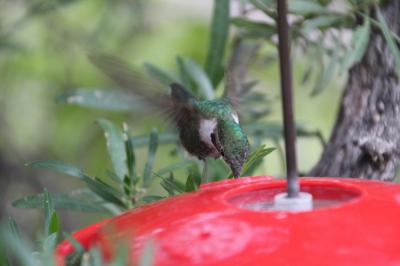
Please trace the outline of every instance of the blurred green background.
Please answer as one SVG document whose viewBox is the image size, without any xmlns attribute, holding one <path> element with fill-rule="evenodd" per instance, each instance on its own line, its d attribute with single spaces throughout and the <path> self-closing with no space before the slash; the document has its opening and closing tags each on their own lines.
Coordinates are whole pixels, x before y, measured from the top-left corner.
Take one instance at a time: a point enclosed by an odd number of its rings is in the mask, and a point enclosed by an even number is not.
<svg viewBox="0 0 400 266">
<path fill-rule="evenodd" d="M 38 193 L 44 187 L 53 192 L 64 191 L 83 185 L 55 173 L 24 167 L 25 162 L 41 159 L 54 159 L 80 166 L 92 175 L 102 175 L 106 169 L 111 167 L 106 151 L 103 133 L 93 121 L 101 116 L 119 124 L 126 120 L 134 135 L 148 133 L 154 126 L 162 132 L 165 127 L 162 123 L 132 114 L 115 113 L 89 109 L 68 105 L 57 105 L 54 100 L 58 94 L 80 87 L 102 87 L 112 84 L 87 61 L 86 54 L 90 51 L 103 51 L 117 55 L 139 67 L 146 61 L 163 68 L 175 70 L 175 60 L 177 55 L 193 58 L 203 64 L 209 40 L 209 28 L 213 1 L 166 0 L 162 1 L 114 0 L 64 0 L 42 1 L 22 0 L 14 1 L 0 0 L 0 195 L 1 207 L 0 216 L 12 215 L 28 231 L 33 232 L 41 223 L 42 215 L 36 210 L 17 210 L 10 205 L 12 201 L 25 195 Z M 298 51 L 294 53 L 295 110 L 298 123 L 320 130 L 325 139 L 329 138 L 330 131 L 333 126 L 344 78 L 334 80 L 322 94 L 316 97 L 310 97 L 311 84 L 303 85 L 301 81 L 307 66 L 313 63 Z M 281 121 L 281 110 L 279 94 L 279 67 L 276 61 L 267 59 L 277 57 L 276 47 L 268 44 L 261 51 L 266 63 L 254 65 L 251 69 L 250 76 L 261 81 L 256 89 L 273 97 L 271 114 L 265 117 L 266 121 Z M 306 173 L 316 163 L 323 148 L 317 138 L 300 138 L 298 143 L 299 172 Z M 256 173 L 280 177 L 284 174 L 279 153 L 275 151 L 265 159 Z M 62 223 L 65 230 L 75 229 L 99 218 L 93 215 L 62 212 Z M 171 162 L 168 153 L 173 147 L 168 145 L 161 147 L 157 153 L 155 169 L 159 169 Z M 140 157 L 145 158 L 147 151 L 145 147 L 137 150 L 138 163 L 142 169 L 145 161 L 141 162 Z M 239 12 L 234 4 L 231 13 Z M 273 142 L 266 142 L 267 146 L 275 146 Z"/>
</svg>

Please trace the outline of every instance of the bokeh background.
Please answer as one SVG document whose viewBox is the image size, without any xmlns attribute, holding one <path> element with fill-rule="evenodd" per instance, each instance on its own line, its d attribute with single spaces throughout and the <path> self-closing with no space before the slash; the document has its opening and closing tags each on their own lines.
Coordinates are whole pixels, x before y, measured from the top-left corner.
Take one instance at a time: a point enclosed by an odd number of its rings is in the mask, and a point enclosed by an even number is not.
<svg viewBox="0 0 400 266">
<path fill-rule="evenodd" d="M 135 135 L 148 133 L 154 126 L 162 132 L 166 127 L 159 121 L 133 114 L 109 112 L 56 103 L 55 98 L 62 93 L 80 87 L 103 87 L 112 84 L 90 64 L 86 56 L 87 52 L 102 51 L 117 55 L 137 66 L 147 62 L 172 71 L 176 70 L 176 56 L 190 57 L 203 64 L 209 41 L 209 30 L 213 1 L 157 0 L 59 0 L 47 1 L 18 0 L 14 1 L 0 0 L 0 214 L 0 218 L 12 215 L 26 231 L 33 233 L 42 221 L 42 214 L 36 210 L 18 210 L 11 206 L 12 201 L 25 195 L 38 193 L 45 187 L 51 192 L 65 191 L 83 184 L 51 172 L 25 167 L 24 163 L 41 159 L 54 159 L 78 165 L 92 175 L 100 175 L 111 166 L 106 150 L 104 136 L 98 125 L 94 123 L 97 118 L 103 117 L 120 124 L 125 121 Z M 311 98 L 312 83 L 303 84 L 302 79 L 307 66 L 314 63 L 298 50 L 293 56 L 296 119 L 298 123 L 320 131 L 325 139 L 329 138 L 330 131 L 333 125 L 345 76 L 334 78 L 321 95 Z M 266 45 L 260 52 L 263 60 L 251 68 L 250 76 L 261 81 L 256 89 L 270 96 L 271 113 L 262 119 L 281 122 L 281 109 L 279 93 L 279 67 L 276 60 L 277 55 L 276 46 Z M 317 138 L 299 138 L 298 143 L 299 171 L 306 174 L 317 161 L 323 148 Z M 62 212 L 62 224 L 66 232 L 100 218 L 94 215 Z M 281 157 L 278 152 L 274 152 L 264 160 L 257 173 L 279 177 L 283 175 Z M 172 146 L 161 146 L 157 153 L 155 170 L 170 163 L 168 153 Z M 144 162 L 139 161 L 141 157 L 145 158 L 147 151 L 145 147 L 137 150 L 139 168 L 143 168 Z M 237 6 L 232 5 L 232 15 L 238 12 Z M 274 146 L 274 143 L 266 141 L 267 146 Z M 261 13 L 257 19 L 264 20 Z"/>
</svg>

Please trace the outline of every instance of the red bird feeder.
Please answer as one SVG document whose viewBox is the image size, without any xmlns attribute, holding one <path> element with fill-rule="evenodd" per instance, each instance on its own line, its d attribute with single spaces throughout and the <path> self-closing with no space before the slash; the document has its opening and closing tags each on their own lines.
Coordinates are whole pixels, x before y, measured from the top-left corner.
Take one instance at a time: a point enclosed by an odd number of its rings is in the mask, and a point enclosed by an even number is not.
<svg viewBox="0 0 400 266">
<path fill-rule="evenodd" d="M 311 211 L 295 212 L 274 210 L 273 197 L 277 194 L 285 191 L 285 181 L 262 176 L 215 182 L 203 185 L 199 191 L 185 194 L 140 207 L 121 215 L 90 226 L 75 233 L 73 237 L 87 249 L 97 245 L 106 259 L 110 259 L 118 243 L 129 243 L 131 265 L 136 265 L 146 240 L 152 239 L 155 247 L 154 257 L 155 265 L 165 266 L 190 265 L 332 265 L 400 265 L 400 184 L 352 179 L 324 178 L 301 179 L 300 189 L 313 195 L 314 207 Z M 64 258 L 75 250 L 67 240 L 57 247 L 56 255 L 59 266 L 64 265 Z"/>
<path fill-rule="evenodd" d="M 155 247 L 154 256 L 155 265 L 165 266 L 230 265 L 342 265 L 400 265 L 400 184 L 353 179 L 329 178 L 303 178 L 299 184 L 297 175 L 294 121 L 292 109 L 291 74 L 285 0 L 278 0 L 279 51 L 280 55 L 282 92 L 285 133 L 287 172 L 287 182 L 263 176 L 220 181 L 203 185 L 199 191 L 169 198 L 131 210 L 119 216 L 92 225 L 75 233 L 73 237 L 87 249 L 94 247 L 99 247 L 105 260 L 109 260 L 113 255 L 119 243 L 126 243 L 129 248 L 129 265 L 136 265 L 147 240 L 152 239 Z M 56 256 L 58 265 L 65 265 L 65 258 L 75 250 L 69 241 L 64 241 L 57 247 Z"/>
</svg>

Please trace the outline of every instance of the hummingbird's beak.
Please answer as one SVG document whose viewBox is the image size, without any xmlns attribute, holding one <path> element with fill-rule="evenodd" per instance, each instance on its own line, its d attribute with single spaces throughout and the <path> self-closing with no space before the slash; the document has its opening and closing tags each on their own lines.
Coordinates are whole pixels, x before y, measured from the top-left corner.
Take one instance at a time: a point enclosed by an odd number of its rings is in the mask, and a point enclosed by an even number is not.
<svg viewBox="0 0 400 266">
<path fill-rule="evenodd" d="M 231 167 L 231 168 L 234 178 L 236 178 L 240 177 L 240 175 L 241 169 L 238 168 L 234 166 Z"/>
</svg>

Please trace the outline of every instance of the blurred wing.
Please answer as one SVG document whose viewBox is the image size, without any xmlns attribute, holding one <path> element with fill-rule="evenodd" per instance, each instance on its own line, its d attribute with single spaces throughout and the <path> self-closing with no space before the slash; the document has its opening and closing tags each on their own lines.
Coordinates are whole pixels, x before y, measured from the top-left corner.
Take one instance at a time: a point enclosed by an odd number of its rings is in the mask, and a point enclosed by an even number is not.
<svg viewBox="0 0 400 266">
<path fill-rule="evenodd" d="M 193 96 L 179 84 L 171 84 L 171 95 L 168 95 L 165 91 L 165 89 L 156 82 L 152 82 L 144 77 L 140 72 L 136 70 L 124 61 L 114 56 L 103 54 L 89 54 L 88 57 L 91 62 L 111 79 L 123 88 L 127 90 L 140 100 L 147 110 L 154 110 L 158 112 L 176 123 L 182 119 L 182 116 L 188 109 L 193 108 L 192 102 Z M 144 106 L 140 106 L 141 109 Z"/>
<path fill-rule="evenodd" d="M 254 44 L 245 43 L 242 39 L 236 39 L 234 44 L 233 51 L 225 72 L 225 84 L 224 97 L 228 98 L 231 102 L 233 106 L 237 109 L 242 101 L 243 95 L 247 94 L 251 88 L 255 84 L 247 83 L 245 81 L 247 72 L 250 62 L 253 58 L 258 46 Z"/>
</svg>

